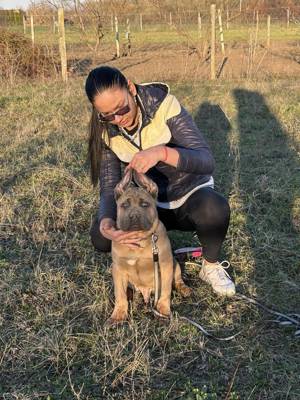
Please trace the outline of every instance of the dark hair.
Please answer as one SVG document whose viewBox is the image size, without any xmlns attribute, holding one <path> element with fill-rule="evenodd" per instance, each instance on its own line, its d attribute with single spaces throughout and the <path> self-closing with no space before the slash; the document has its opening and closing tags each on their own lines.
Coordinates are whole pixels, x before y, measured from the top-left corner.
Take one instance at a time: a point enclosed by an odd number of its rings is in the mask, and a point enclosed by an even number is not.
<svg viewBox="0 0 300 400">
<path fill-rule="evenodd" d="M 97 186 L 99 180 L 101 159 L 101 152 L 103 144 L 103 136 L 107 128 L 107 123 L 99 122 L 97 110 L 94 107 L 94 97 L 108 89 L 116 86 L 120 88 L 128 88 L 127 80 L 123 74 L 118 69 L 107 66 L 101 66 L 92 70 L 87 77 L 85 87 L 86 94 L 93 107 L 92 114 L 90 119 L 89 128 L 88 153 L 88 160 L 90 164 L 91 181 L 94 187 Z"/>
</svg>

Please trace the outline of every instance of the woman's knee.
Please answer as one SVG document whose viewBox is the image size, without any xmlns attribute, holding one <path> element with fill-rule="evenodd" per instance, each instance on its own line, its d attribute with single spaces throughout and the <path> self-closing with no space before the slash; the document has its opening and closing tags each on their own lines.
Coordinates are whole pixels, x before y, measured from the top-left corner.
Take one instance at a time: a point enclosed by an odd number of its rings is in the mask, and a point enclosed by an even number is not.
<svg viewBox="0 0 300 400">
<path fill-rule="evenodd" d="M 230 218 L 230 207 L 227 199 L 217 192 L 212 189 L 208 188 L 202 188 L 193 200 L 193 205 L 191 214 L 193 219 L 198 223 L 204 222 L 209 224 L 216 225 L 228 225 Z"/>
<path fill-rule="evenodd" d="M 91 227 L 90 231 L 91 241 L 95 249 L 101 252 L 110 252 L 111 250 L 111 241 L 103 236 L 100 232 L 99 228 L 100 224 L 100 222 L 96 217 Z"/>
</svg>

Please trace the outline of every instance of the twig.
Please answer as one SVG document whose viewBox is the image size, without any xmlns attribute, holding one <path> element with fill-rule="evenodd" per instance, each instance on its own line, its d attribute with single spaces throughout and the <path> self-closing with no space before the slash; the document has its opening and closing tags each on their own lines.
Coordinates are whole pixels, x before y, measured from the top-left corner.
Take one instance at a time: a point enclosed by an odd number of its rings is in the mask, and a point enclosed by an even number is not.
<svg viewBox="0 0 300 400">
<path fill-rule="evenodd" d="M 229 398 L 233 384 L 238 370 L 241 362 L 240 360 L 237 365 L 232 378 L 230 382 L 228 390 L 226 396 L 224 400 L 229 400 Z"/>
<path fill-rule="evenodd" d="M 67 365 L 68 377 L 69 383 L 72 391 L 77 400 L 80 400 L 80 398 L 82 391 L 84 387 L 84 382 L 83 382 L 79 391 L 80 392 L 76 392 L 76 391 L 73 384 L 71 379 L 71 375 L 69 367 L 69 363 L 68 359 L 67 352 L 65 353 L 66 357 Z"/>
</svg>

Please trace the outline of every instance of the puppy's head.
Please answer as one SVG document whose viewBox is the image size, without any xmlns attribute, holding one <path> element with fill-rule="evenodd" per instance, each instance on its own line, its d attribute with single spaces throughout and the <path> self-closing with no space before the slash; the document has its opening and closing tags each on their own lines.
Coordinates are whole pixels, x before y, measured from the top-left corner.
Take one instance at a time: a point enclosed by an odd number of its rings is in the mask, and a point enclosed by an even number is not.
<svg viewBox="0 0 300 400">
<path fill-rule="evenodd" d="M 124 231 L 134 231 L 139 230 L 146 231 L 150 230 L 157 218 L 156 200 L 158 192 L 157 185 L 150 179 L 146 175 L 137 173 L 136 171 L 128 170 L 128 171 L 120 182 L 116 187 L 114 192 L 117 205 L 117 227 Z M 133 178 L 135 182 L 138 186 L 134 186 Z"/>
</svg>

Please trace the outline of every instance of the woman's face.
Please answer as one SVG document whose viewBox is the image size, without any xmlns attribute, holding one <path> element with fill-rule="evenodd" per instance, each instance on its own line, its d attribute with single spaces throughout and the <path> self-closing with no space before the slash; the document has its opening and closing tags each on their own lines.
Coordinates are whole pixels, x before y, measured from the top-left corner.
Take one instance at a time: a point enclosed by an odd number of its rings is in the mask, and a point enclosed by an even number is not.
<svg viewBox="0 0 300 400">
<path fill-rule="evenodd" d="M 134 100 L 134 95 L 136 94 L 134 85 L 133 84 L 134 89 L 131 88 L 132 83 L 129 87 L 129 90 L 122 88 L 116 86 L 108 89 L 95 96 L 93 104 L 95 108 L 101 115 L 102 119 L 105 119 L 105 117 L 114 116 L 114 119 L 108 121 L 109 123 L 120 126 L 124 128 L 130 127 L 134 124 L 137 112 L 137 106 Z M 119 110 L 123 115 L 117 115 Z M 126 111 L 128 109 L 129 111 L 123 114 L 124 110 Z"/>
</svg>

